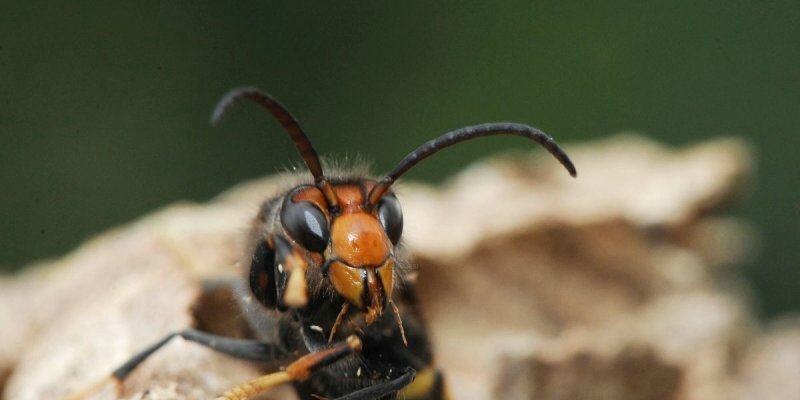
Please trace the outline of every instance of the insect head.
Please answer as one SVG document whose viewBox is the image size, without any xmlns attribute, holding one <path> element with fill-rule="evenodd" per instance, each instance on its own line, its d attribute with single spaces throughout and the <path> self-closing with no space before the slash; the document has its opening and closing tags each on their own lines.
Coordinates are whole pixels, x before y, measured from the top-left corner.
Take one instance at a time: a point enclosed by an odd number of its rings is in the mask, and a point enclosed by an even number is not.
<svg viewBox="0 0 800 400">
<path fill-rule="evenodd" d="M 231 91 L 219 102 L 212 116 L 212 124 L 217 124 L 232 106 L 242 100 L 250 100 L 262 106 L 276 118 L 289 135 L 314 178 L 314 183 L 299 186 L 289 191 L 282 200 L 280 220 L 284 234 L 270 236 L 271 246 L 283 262 L 281 266 L 291 271 L 283 298 L 278 301 L 287 306 L 297 308 L 305 306 L 309 300 L 307 271 L 313 269 L 345 300 L 343 312 L 351 306 L 364 313 L 366 325 L 372 324 L 392 301 L 392 293 L 396 283 L 396 248 L 402 236 L 403 218 L 400 202 L 390 189 L 394 182 L 419 162 L 447 147 L 482 136 L 513 135 L 524 137 L 542 145 L 563 165 L 572 176 L 576 176 L 576 170 L 564 151 L 547 135 L 534 127 L 513 123 L 490 123 L 466 127 L 446 133 L 423 144 L 403 158 L 386 176 L 379 180 L 364 179 L 341 182 L 332 181 L 324 173 L 318 154 L 295 118 L 269 94 L 253 87 L 243 87 Z"/>
</svg>

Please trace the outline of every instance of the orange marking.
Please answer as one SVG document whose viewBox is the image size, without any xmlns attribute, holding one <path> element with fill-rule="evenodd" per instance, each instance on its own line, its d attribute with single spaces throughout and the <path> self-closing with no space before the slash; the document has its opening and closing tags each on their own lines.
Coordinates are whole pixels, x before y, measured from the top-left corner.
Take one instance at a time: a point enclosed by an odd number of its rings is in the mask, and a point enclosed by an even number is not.
<svg viewBox="0 0 800 400">
<path fill-rule="evenodd" d="M 288 366 L 285 371 L 293 380 L 305 380 L 316 370 L 337 360 L 350 353 L 361 350 L 362 343 L 358 337 L 351 335 L 343 342 L 338 343 L 326 349 L 316 352 L 307 354 Z"/>
<path fill-rule="evenodd" d="M 360 184 L 339 184 L 337 185 L 330 185 L 339 203 L 342 214 L 358 213 L 364 211 L 363 207 L 366 202 Z M 313 203 L 326 212 L 326 214 L 329 206 L 328 201 L 322 191 L 317 186 L 308 186 L 307 188 L 296 192 L 292 198 L 293 201 L 298 202 L 306 201 Z M 375 185 L 374 181 L 363 182 L 364 189 L 368 194 Z M 392 193 L 389 189 L 386 193 Z"/>
<path fill-rule="evenodd" d="M 295 193 L 292 199 L 295 203 L 299 203 L 305 201 L 310 203 L 314 203 L 322 211 L 327 214 L 328 212 L 328 202 L 325 197 L 319 189 L 315 186 L 310 186 L 306 188 Z"/>
<path fill-rule="evenodd" d="M 341 259 L 349 265 L 356 267 L 377 266 L 385 262 L 391 249 L 391 243 L 376 217 L 365 213 L 341 215 L 333 221 L 331 236 L 334 256 Z"/>
<path fill-rule="evenodd" d="M 331 207 L 338 208 L 339 202 L 332 185 L 327 179 L 318 180 L 317 186 L 321 191 Z"/>
<path fill-rule="evenodd" d="M 350 267 L 338 261 L 333 261 L 329 268 L 329 276 L 332 284 L 337 292 L 345 298 L 349 302 L 358 308 L 363 309 L 364 305 L 362 299 L 362 295 L 364 288 L 362 274 L 362 269 Z"/>
<path fill-rule="evenodd" d="M 262 376 L 238 385 L 222 394 L 217 400 L 245 400 L 281 384 L 308 379 L 313 372 L 354 352 L 361 351 L 362 342 L 358 337 L 352 335 L 344 342 L 338 343 L 326 349 L 307 354 L 291 364 L 284 370 Z"/>
<path fill-rule="evenodd" d="M 393 270 L 394 262 L 390 259 L 382 266 L 377 269 L 377 271 L 387 298 L 391 298 L 393 290 Z"/>
<path fill-rule="evenodd" d="M 360 185 L 352 184 L 347 185 L 339 185 L 334 188 L 337 197 L 340 201 L 340 206 L 343 214 L 347 214 L 360 212 L 363 210 L 364 200 Z"/>
<path fill-rule="evenodd" d="M 260 393 L 268 390 L 278 385 L 291 382 L 293 378 L 286 371 L 280 371 L 268 375 L 262 376 L 244 383 L 238 385 L 222 394 L 217 400 L 246 400 Z"/>
</svg>

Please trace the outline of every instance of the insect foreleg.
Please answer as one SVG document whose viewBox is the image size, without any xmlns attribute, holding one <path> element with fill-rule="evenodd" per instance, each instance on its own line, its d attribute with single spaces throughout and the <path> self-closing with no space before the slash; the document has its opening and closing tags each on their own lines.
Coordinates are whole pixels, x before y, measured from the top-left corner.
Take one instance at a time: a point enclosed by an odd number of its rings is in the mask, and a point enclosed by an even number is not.
<svg viewBox="0 0 800 400">
<path fill-rule="evenodd" d="M 122 383 L 131 372 L 150 356 L 165 345 L 172 339 L 176 337 L 181 337 L 186 340 L 194 342 L 221 353 L 237 358 L 260 362 L 269 362 L 286 357 L 286 353 L 280 346 L 255 340 L 229 338 L 211 334 L 193 329 L 187 329 L 182 331 L 172 333 L 157 342 L 142 350 L 112 372 L 110 379 L 114 382 L 118 392 L 121 396 Z M 99 388 L 109 380 L 104 380 L 83 391 L 68 397 L 69 400 L 80 399 Z"/>
<path fill-rule="evenodd" d="M 117 369 L 111 374 L 118 379 L 122 380 L 142 362 L 173 338 L 179 336 L 186 340 L 197 343 L 221 353 L 237 358 L 261 362 L 269 362 L 286 356 L 285 352 L 276 344 L 269 344 L 254 340 L 230 338 L 211 334 L 193 329 L 187 329 L 169 335 L 138 353 Z"/>
<path fill-rule="evenodd" d="M 260 377 L 241 384 L 229 390 L 219 397 L 218 400 L 245 400 L 281 384 L 308 379 L 312 373 L 353 353 L 361 350 L 362 343 L 358 336 L 349 336 L 346 341 L 337 343 L 322 350 L 307 354 L 289 365 L 284 370 Z"/>
</svg>

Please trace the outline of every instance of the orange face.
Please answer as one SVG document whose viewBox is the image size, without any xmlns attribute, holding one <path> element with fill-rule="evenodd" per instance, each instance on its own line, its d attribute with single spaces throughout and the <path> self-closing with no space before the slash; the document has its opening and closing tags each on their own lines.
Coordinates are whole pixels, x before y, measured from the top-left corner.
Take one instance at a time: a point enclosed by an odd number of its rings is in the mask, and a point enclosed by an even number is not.
<svg viewBox="0 0 800 400">
<path fill-rule="evenodd" d="M 308 186 L 297 189 L 283 205 L 292 209 L 284 215 L 289 221 L 283 221 L 288 232 L 298 243 L 306 242 L 309 246 L 303 246 L 306 250 L 322 254 L 322 268 L 334 289 L 349 303 L 365 313 L 366 323 L 371 324 L 381 315 L 387 301 L 391 299 L 394 278 L 394 244 L 398 241 L 402 225 L 402 218 L 396 198 L 391 193 L 384 196 L 387 200 L 371 210 L 366 205 L 366 195 L 374 184 L 361 182 L 334 185 L 333 189 L 338 201 L 338 210 L 331 210 L 324 196 L 317 187 Z M 303 230 L 288 225 L 297 220 Z M 310 237 L 302 235 L 304 229 L 311 232 Z M 325 222 L 329 228 L 322 227 Z"/>
</svg>

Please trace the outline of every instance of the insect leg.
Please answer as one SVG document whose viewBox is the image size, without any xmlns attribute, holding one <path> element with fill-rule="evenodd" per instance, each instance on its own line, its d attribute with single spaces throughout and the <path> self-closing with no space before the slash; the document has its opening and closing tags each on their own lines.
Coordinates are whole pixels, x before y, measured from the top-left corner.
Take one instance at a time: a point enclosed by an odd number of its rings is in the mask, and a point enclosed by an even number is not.
<svg viewBox="0 0 800 400">
<path fill-rule="evenodd" d="M 260 362 L 267 362 L 282 358 L 288 354 L 277 344 L 264 343 L 256 340 L 230 338 L 211 334 L 193 329 L 187 329 L 182 331 L 172 333 L 157 342 L 142 350 L 112 372 L 110 381 L 114 383 L 117 393 L 121 395 L 122 383 L 129 374 L 140 364 L 175 337 L 181 337 L 186 340 L 194 342 L 221 353 L 237 358 Z M 106 379 L 84 390 L 67 398 L 70 400 L 80 399 L 100 388 L 110 380 Z"/>
<path fill-rule="evenodd" d="M 370 400 L 377 399 L 390 394 L 399 392 L 413 382 L 416 374 L 415 370 L 411 368 L 408 368 L 405 373 L 398 377 L 391 380 L 361 389 L 341 397 L 336 398 L 335 400 Z"/>
<path fill-rule="evenodd" d="M 241 384 L 229 390 L 220 396 L 217 400 L 245 400 L 281 384 L 308 379 L 312 373 L 345 357 L 360 350 L 362 345 L 361 341 L 357 336 L 353 335 L 343 342 L 339 342 L 319 351 L 307 354 L 289 365 L 284 370 L 263 376 Z"/>
<path fill-rule="evenodd" d="M 287 355 L 278 345 L 265 343 L 255 340 L 229 338 L 215 335 L 193 329 L 187 329 L 169 335 L 138 353 L 112 373 L 115 378 L 122 380 L 142 362 L 173 338 L 179 336 L 186 340 L 197 343 L 216 351 L 236 358 L 262 362 L 269 362 Z"/>
</svg>

